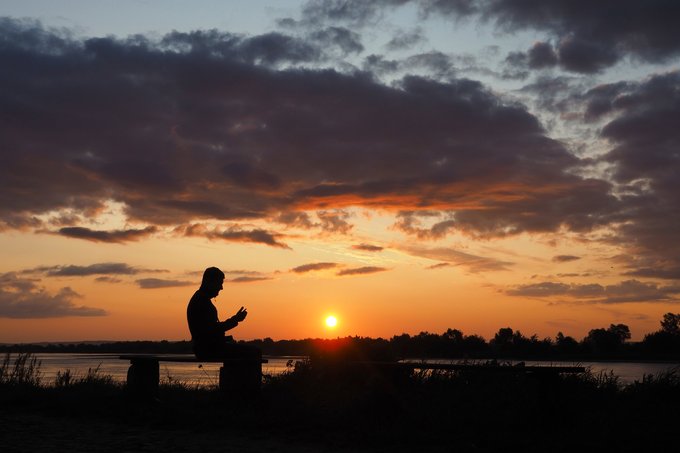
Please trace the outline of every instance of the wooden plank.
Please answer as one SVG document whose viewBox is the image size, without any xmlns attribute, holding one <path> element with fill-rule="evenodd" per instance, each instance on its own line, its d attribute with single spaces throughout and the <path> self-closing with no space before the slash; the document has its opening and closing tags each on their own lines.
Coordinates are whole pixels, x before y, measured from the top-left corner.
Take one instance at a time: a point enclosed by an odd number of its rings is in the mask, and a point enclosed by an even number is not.
<svg viewBox="0 0 680 453">
<path fill-rule="evenodd" d="M 153 360 L 161 362 L 178 362 L 201 363 L 222 363 L 229 362 L 227 363 L 249 362 L 253 359 L 236 358 L 203 359 L 198 359 L 194 356 L 186 355 L 163 355 L 141 354 L 128 354 L 119 356 L 119 359 L 124 360 Z M 268 359 L 262 359 L 260 363 L 268 363 Z"/>
</svg>

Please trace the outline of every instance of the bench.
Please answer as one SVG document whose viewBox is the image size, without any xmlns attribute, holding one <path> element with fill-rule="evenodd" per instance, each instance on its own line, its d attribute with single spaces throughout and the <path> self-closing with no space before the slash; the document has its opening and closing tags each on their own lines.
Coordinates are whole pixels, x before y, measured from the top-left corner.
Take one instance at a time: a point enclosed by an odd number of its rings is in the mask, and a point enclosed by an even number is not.
<svg viewBox="0 0 680 453">
<path fill-rule="evenodd" d="M 259 395 L 262 377 L 262 363 L 269 363 L 266 359 L 229 358 L 217 359 L 198 359 L 192 356 L 184 355 L 165 355 L 132 354 L 118 356 L 122 360 L 130 360 L 127 376 L 127 387 L 134 395 L 142 397 L 157 397 L 158 393 L 160 375 L 159 368 L 159 362 L 218 363 L 222 363 L 219 373 L 219 389 L 225 396 L 240 398 L 250 398 Z"/>
</svg>

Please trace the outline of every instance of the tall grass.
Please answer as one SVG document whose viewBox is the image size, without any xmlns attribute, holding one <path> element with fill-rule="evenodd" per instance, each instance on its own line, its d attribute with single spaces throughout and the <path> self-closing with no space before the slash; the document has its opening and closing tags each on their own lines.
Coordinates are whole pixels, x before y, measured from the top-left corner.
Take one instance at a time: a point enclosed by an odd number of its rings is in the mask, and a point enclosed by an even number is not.
<svg viewBox="0 0 680 453">
<path fill-rule="evenodd" d="M 94 368 L 88 368 L 87 372 L 83 376 L 79 376 L 68 369 L 57 372 L 54 382 L 54 387 L 59 388 L 64 388 L 74 386 L 113 386 L 118 385 L 114 380 L 112 376 L 101 372 L 101 363 Z"/>
<path fill-rule="evenodd" d="M 42 377 L 40 370 L 41 363 L 35 356 L 30 353 L 20 353 L 13 359 L 10 353 L 7 353 L 4 358 L 0 367 L 0 385 L 9 386 L 15 386 L 19 385 L 36 387 L 40 385 Z"/>
</svg>

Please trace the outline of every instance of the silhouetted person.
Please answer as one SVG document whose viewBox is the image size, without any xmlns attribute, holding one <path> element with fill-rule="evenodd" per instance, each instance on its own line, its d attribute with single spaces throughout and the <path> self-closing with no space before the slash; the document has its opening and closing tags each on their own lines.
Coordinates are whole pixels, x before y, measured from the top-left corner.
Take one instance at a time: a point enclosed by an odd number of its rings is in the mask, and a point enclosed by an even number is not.
<svg viewBox="0 0 680 453">
<path fill-rule="evenodd" d="M 209 267 L 204 272 L 201 285 L 190 300 L 187 309 L 187 320 L 192 337 L 193 349 L 197 358 L 202 359 L 229 358 L 261 358 L 260 350 L 251 346 L 235 343 L 231 336 L 225 336 L 225 332 L 235 327 L 247 317 L 247 310 L 241 307 L 235 315 L 224 321 L 219 321 L 217 310 L 210 299 L 217 296 L 222 289 L 225 276 L 221 270 L 215 267 Z"/>
</svg>

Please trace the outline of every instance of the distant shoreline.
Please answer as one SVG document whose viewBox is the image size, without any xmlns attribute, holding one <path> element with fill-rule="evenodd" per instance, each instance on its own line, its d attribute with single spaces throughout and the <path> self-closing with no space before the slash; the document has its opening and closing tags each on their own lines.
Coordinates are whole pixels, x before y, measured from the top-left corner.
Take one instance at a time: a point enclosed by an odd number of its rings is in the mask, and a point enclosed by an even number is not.
<svg viewBox="0 0 680 453">
<path fill-rule="evenodd" d="M 610 348 L 594 348 L 585 342 L 578 343 L 574 342 L 565 348 L 558 344 L 525 337 L 520 344 L 500 344 L 473 336 L 466 337 L 459 341 L 447 337 L 433 334 L 395 337 L 389 340 L 355 337 L 329 339 L 273 340 L 268 338 L 241 342 L 257 347 L 266 355 L 280 357 L 293 357 L 323 355 L 340 348 L 346 349 L 351 357 L 364 359 L 377 360 L 469 360 L 540 361 L 578 362 L 583 361 L 618 362 L 680 363 L 680 347 L 651 348 L 643 342 L 626 342 Z M 0 353 L 114 353 L 193 354 L 191 341 L 156 341 L 138 340 L 134 341 L 46 342 L 40 343 L 0 344 Z"/>
</svg>

